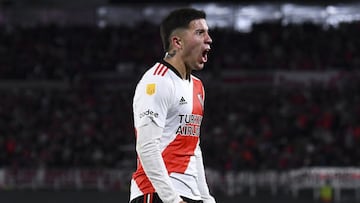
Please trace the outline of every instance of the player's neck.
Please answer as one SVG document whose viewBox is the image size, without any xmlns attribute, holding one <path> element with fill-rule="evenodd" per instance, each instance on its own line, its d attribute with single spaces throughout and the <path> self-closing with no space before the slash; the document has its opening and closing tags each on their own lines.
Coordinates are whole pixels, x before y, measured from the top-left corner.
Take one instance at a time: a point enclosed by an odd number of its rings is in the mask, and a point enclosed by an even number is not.
<svg viewBox="0 0 360 203">
<path fill-rule="evenodd" d="M 190 70 L 187 70 L 186 66 L 183 60 L 182 60 L 177 57 L 166 57 L 165 55 L 164 59 L 167 63 L 171 64 L 180 74 L 182 79 L 189 79 L 191 72 Z"/>
</svg>

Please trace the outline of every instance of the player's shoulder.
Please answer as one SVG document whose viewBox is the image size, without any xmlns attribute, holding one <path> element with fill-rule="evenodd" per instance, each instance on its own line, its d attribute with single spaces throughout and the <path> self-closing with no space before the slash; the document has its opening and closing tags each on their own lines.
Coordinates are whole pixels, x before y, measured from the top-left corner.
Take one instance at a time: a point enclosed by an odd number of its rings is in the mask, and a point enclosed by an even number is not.
<svg viewBox="0 0 360 203">
<path fill-rule="evenodd" d="M 155 65 L 151 67 L 144 73 L 137 86 L 136 91 L 140 93 L 145 92 L 149 95 L 156 95 L 161 96 L 170 95 L 169 93 L 173 91 L 175 88 L 174 82 L 172 80 L 172 76 L 171 78 L 168 74 L 168 67 L 161 63 L 156 63 Z"/>
<path fill-rule="evenodd" d="M 171 76 L 170 75 L 169 67 L 168 67 L 162 63 L 158 62 L 159 63 L 156 63 L 145 72 L 142 77 L 139 83 L 141 84 L 145 84 L 154 83 L 163 87 L 169 88 L 173 86 L 173 80 Z"/>
<path fill-rule="evenodd" d="M 162 83 L 167 83 L 171 81 L 170 72 L 172 71 L 169 71 L 169 67 L 159 62 L 157 62 L 150 68 L 144 74 L 142 79 L 145 81 L 150 81 Z"/>
<path fill-rule="evenodd" d="M 168 68 L 165 64 L 158 62 L 157 62 L 149 69 L 148 70 L 145 75 L 148 77 L 159 78 L 159 79 L 168 77 L 169 71 L 169 66 Z"/>
<path fill-rule="evenodd" d="M 158 77 L 162 78 L 161 77 L 165 78 L 168 77 L 169 73 L 169 67 L 166 65 L 162 63 L 159 62 L 157 63 L 151 68 L 151 72 L 154 77 Z"/>
</svg>

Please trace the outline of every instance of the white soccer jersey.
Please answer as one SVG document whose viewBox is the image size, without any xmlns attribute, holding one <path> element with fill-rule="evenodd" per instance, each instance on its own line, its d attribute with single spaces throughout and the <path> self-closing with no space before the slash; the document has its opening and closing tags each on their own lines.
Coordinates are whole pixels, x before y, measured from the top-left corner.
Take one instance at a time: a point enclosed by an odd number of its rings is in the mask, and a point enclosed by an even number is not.
<svg viewBox="0 0 360 203">
<path fill-rule="evenodd" d="M 203 168 L 202 156 L 199 144 L 200 127 L 203 116 L 204 94 L 204 89 L 201 81 L 193 75 L 187 80 L 182 79 L 180 75 L 176 69 L 163 60 L 161 63 L 157 63 L 144 74 L 136 87 L 133 104 L 135 130 L 140 127 L 153 122 L 163 129 L 163 133 L 160 139 L 160 150 L 167 170 L 174 188 L 180 195 L 196 200 L 211 198 L 205 196 L 209 195 Z M 144 194 L 156 192 L 145 172 L 139 160 L 136 172 L 132 175 L 130 200 Z"/>
</svg>

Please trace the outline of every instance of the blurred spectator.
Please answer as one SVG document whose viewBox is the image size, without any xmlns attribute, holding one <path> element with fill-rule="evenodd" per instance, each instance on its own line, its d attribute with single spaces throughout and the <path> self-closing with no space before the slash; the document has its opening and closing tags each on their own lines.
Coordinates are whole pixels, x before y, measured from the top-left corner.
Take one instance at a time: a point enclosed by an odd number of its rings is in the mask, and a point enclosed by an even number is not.
<svg viewBox="0 0 360 203">
<path fill-rule="evenodd" d="M 50 79 L 71 80 L 78 75 L 102 71 L 118 71 L 123 73 L 124 65 L 136 68 L 126 69 L 133 74 L 141 71 L 156 59 L 163 56 L 162 47 L 158 46 L 159 40 L 157 26 L 144 22 L 132 27 L 125 26 L 100 28 L 89 26 L 63 26 L 54 25 L 31 27 L 13 27 L 9 29 L 0 26 L 0 79 Z M 214 41 L 214 48 L 211 53 L 214 57 L 209 57 L 208 70 L 216 74 L 223 70 L 258 70 L 262 71 L 285 70 L 295 70 L 299 71 L 336 69 L 337 70 L 355 70 L 360 64 L 360 39 L 356 36 L 360 34 L 359 22 L 342 24 L 337 28 L 326 28 L 308 23 L 284 25 L 280 23 L 264 23 L 256 25 L 251 33 L 241 33 L 228 29 L 213 29 L 212 34 Z"/>
<path fill-rule="evenodd" d="M 25 28 L 15 27 L 11 30 L 0 29 L 0 81 L 9 79 L 30 80 L 61 80 L 70 82 L 70 89 L 32 88 L 17 89 L 1 88 L 0 95 L 0 167 L 101 167 L 114 168 L 135 167 L 133 146 L 134 138 L 131 101 L 133 88 L 125 88 L 136 83 L 137 77 L 154 59 L 162 56 L 162 47 L 158 47 L 158 30 L 146 22 L 138 26 L 97 28 L 93 27 L 60 27 L 55 25 Z M 206 110 L 202 130 L 202 147 L 206 155 L 205 159 L 206 165 L 221 171 L 236 170 L 256 170 L 269 169 L 284 170 L 306 166 L 360 166 L 360 152 L 356 147 L 360 141 L 360 85 L 358 81 L 346 81 L 341 86 L 327 87 L 290 88 L 254 87 L 235 89 L 207 86 Z M 359 23 L 341 24 L 338 29 L 330 28 L 326 29 L 309 24 L 283 26 L 273 23 L 256 25 L 252 33 L 238 33 L 231 30 L 217 29 L 212 30 L 214 46 L 206 69 L 215 76 L 226 70 L 273 71 L 277 70 L 312 71 L 333 69 L 340 70 L 355 70 L 360 64 Z M 107 78 L 90 79 L 90 76 L 105 71 L 118 75 L 121 81 L 113 81 Z M 127 84 L 119 89 L 117 82 Z"/>
</svg>

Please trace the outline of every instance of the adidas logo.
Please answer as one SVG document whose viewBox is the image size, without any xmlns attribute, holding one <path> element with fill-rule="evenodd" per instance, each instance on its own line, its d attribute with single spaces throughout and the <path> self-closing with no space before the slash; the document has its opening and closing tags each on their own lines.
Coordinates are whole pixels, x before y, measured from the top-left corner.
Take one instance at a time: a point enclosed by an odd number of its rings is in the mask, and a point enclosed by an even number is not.
<svg viewBox="0 0 360 203">
<path fill-rule="evenodd" d="M 182 105 L 183 104 L 187 104 L 187 101 L 183 98 L 185 97 L 181 97 L 179 104 Z"/>
</svg>

